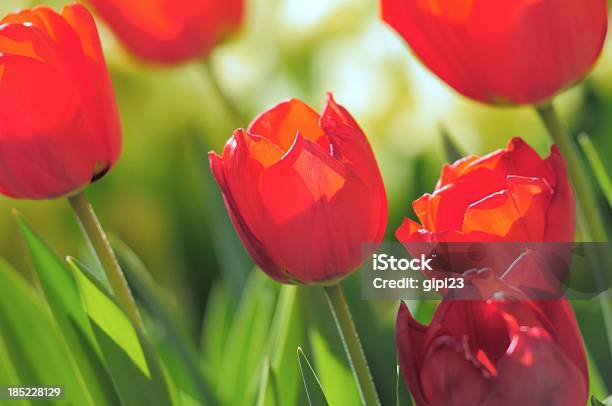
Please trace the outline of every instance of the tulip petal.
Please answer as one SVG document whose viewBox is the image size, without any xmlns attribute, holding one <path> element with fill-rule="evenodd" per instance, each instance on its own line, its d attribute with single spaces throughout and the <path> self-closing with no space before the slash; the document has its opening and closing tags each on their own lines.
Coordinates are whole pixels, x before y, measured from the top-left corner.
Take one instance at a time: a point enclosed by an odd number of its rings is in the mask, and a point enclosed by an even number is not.
<svg viewBox="0 0 612 406">
<path fill-rule="evenodd" d="M 441 174 L 438 182 L 435 188 L 436 190 L 441 188 L 448 184 L 452 183 L 456 179 L 463 174 L 464 170 L 471 164 L 475 161 L 479 159 L 479 157 L 475 155 L 469 155 L 458 160 L 451 164 L 444 164 L 442 168 Z"/>
<path fill-rule="evenodd" d="M 428 232 L 422 226 L 411 219 L 405 217 L 402 223 L 395 232 L 395 236 L 399 241 L 408 243 L 409 242 L 426 242 L 425 234 L 420 231 Z"/>
<path fill-rule="evenodd" d="M 320 123 L 322 129 L 327 135 L 332 146 L 332 156 L 343 163 L 346 167 L 353 171 L 366 183 L 376 185 L 382 187 L 382 180 L 371 148 L 363 132 L 357 123 L 347 110 L 335 102 L 331 93 L 328 93 L 326 105 L 321 116 Z"/>
<path fill-rule="evenodd" d="M 255 238 L 265 243 L 265 236 L 261 234 L 265 227 L 266 211 L 261 201 L 261 192 L 260 188 L 262 172 L 272 165 L 282 157 L 283 152 L 275 145 L 264 138 L 251 135 L 239 128 L 226 144 L 223 151 L 224 172 L 229 196 L 232 200 L 236 214 L 240 216 Z"/>
<path fill-rule="evenodd" d="M 225 174 L 224 162 L 222 157 L 211 151 L 209 154 L 209 159 L 211 170 L 215 179 L 221 190 L 228 213 L 237 232 L 242 242 L 251 256 L 258 265 L 273 278 L 281 282 L 289 282 L 284 273 L 276 266 L 274 262 L 269 256 L 265 247 L 252 232 L 246 222 L 241 216 L 240 211 L 236 205 L 236 202 L 226 181 Z"/>
<path fill-rule="evenodd" d="M 261 226 L 266 242 L 273 254 L 291 273 L 298 280 L 306 282 L 331 281 L 345 275 L 357 267 L 363 261 L 362 244 L 377 243 L 381 221 L 378 212 L 380 197 L 373 199 L 369 188 L 353 175 L 338 161 L 315 143 L 299 135 L 290 150 L 281 160 L 264 171 L 261 177 L 260 199 L 264 206 L 266 223 Z"/>
<path fill-rule="evenodd" d="M 519 404 L 552 404 L 562 406 L 569 406 L 585 404 L 587 400 L 587 383 L 578 369 L 557 346 L 546 331 L 539 327 L 527 327 L 519 328 L 514 320 L 512 343 L 506 356 L 500 360 L 498 367 L 499 373 L 487 399 L 483 404 L 487 406 L 513 406 Z M 511 320 L 512 316 L 506 316 Z"/>
<path fill-rule="evenodd" d="M 489 196 L 469 206 L 465 213 L 462 230 L 466 234 L 472 233 L 476 236 L 480 233 L 491 236 L 498 236 L 506 241 L 542 241 L 547 220 L 546 215 L 553 191 L 545 180 L 537 178 L 528 178 L 516 176 L 508 176 L 508 189 Z"/>
<path fill-rule="evenodd" d="M 39 61 L 29 58 L 15 55 L 5 54 L 0 57 L 0 70 L 2 74 L 0 85 L 0 188 L 6 194 L 16 197 L 41 198 L 51 198 L 65 194 L 88 183 L 92 175 L 94 167 L 91 151 L 83 135 L 85 128 L 79 117 L 79 95 L 73 84 L 57 72 Z M 34 76 L 37 80 L 31 81 Z"/>
<path fill-rule="evenodd" d="M 109 75 L 96 26 L 92 16 L 86 8 L 79 4 L 72 4 L 64 7 L 62 11 L 62 15 L 77 34 L 80 41 L 81 51 L 85 57 L 79 74 L 83 77 L 80 87 L 83 93 L 83 102 L 86 106 L 87 118 L 89 129 L 88 133 L 92 135 L 91 145 L 96 147 L 96 160 L 98 168 L 96 177 L 104 174 L 118 160 L 122 145 L 119 115 Z"/>
<path fill-rule="evenodd" d="M 552 335 L 559 347 L 563 352 L 578 368 L 582 375 L 585 382 L 588 382 L 588 369 L 584 345 L 579 326 L 570 303 L 566 298 L 555 300 L 548 300 L 536 301 L 535 304 L 540 311 L 545 315 L 547 324 L 554 327 Z"/>
<path fill-rule="evenodd" d="M 503 356 L 510 342 L 502 315 L 504 303 L 500 301 L 471 301 L 452 300 L 442 301 L 434 316 L 431 325 L 439 325 L 438 334 L 445 334 L 455 337 L 469 337 L 468 343 L 471 353 L 476 354 L 480 351 L 484 352 L 490 360 L 494 363 Z"/>
<path fill-rule="evenodd" d="M 41 30 L 29 27 L 27 25 L 14 23 L 6 23 L 0 26 L 0 48 L 3 54 L 7 54 L 21 56 L 35 59 L 41 62 L 47 62 L 57 67 L 58 57 L 54 51 L 50 40 L 46 34 Z"/>
<path fill-rule="evenodd" d="M 504 151 L 500 150 L 481 158 L 468 160 L 468 162 L 458 164 L 452 182 L 443 184 L 431 194 L 427 194 L 413 203 L 413 208 L 426 229 L 435 232 L 439 232 L 451 230 L 460 230 L 464 218 L 464 214 L 469 205 L 501 190 L 505 189 L 507 173 L 500 164 Z"/>
<path fill-rule="evenodd" d="M 407 306 L 402 302 L 398 310 L 396 325 L 396 337 L 398 357 L 401 370 L 406 383 L 409 388 L 412 395 L 420 406 L 427 404 L 422 391 L 419 371 L 421 370 L 422 362 L 426 349 L 426 342 L 427 326 L 418 323 L 412 316 Z"/>
<path fill-rule="evenodd" d="M 555 174 L 555 191 L 547 213 L 547 218 L 546 227 L 544 235 L 544 241 L 557 242 L 569 242 L 574 241 L 576 222 L 576 205 L 573 191 L 567 174 L 565 161 L 558 148 L 554 145 L 551 148 L 551 153 L 547 161 Z M 561 217 L 565 221 L 554 221 L 554 219 L 560 219 Z"/>
<path fill-rule="evenodd" d="M 62 10 L 62 15 L 66 21 L 78 35 L 83 52 L 88 57 L 100 63 L 104 63 L 104 58 L 101 44 L 97 28 L 94 20 L 92 16 L 86 8 L 80 4 L 72 4 L 64 6 Z"/>
<path fill-rule="evenodd" d="M 486 397 L 492 384 L 493 371 L 488 369 L 490 361 L 481 362 L 482 357 L 478 358 L 471 353 L 465 340 L 460 341 L 450 336 L 440 336 L 429 345 L 426 356 L 427 367 L 422 369 L 420 377 L 424 395 L 430 405 L 446 405 L 451 399 L 454 406 L 468 406 L 479 405 Z"/>
<path fill-rule="evenodd" d="M 288 151 L 294 143 L 298 132 L 305 138 L 311 141 L 320 143 L 323 148 L 329 149 L 329 143 L 325 134 L 319 124 L 319 114 L 307 105 L 299 100 L 292 99 L 287 101 L 280 103 L 255 118 L 248 128 L 249 133 L 264 137 L 274 143 L 284 151 Z"/>
<path fill-rule="evenodd" d="M 293 217 L 310 209 L 312 205 L 322 200 L 331 201 L 339 190 L 343 187 L 346 181 L 346 169 L 316 144 L 305 138 L 300 133 L 295 139 L 294 144 L 283 159 L 265 171 L 262 178 L 261 190 L 265 205 L 273 219 L 278 223 L 286 222 Z"/>
</svg>

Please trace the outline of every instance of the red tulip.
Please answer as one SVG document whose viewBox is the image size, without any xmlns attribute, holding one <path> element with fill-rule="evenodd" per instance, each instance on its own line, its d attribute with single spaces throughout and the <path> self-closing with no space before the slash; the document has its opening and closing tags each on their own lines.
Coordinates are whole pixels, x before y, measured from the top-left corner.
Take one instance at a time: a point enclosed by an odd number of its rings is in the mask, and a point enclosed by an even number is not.
<svg viewBox="0 0 612 406">
<path fill-rule="evenodd" d="M 407 307 L 402 304 L 397 317 L 397 343 L 400 366 L 407 384 L 418 405 L 495 406 L 534 405 L 574 406 L 586 404 L 588 392 L 588 376 L 586 360 L 578 328 L 569 303 L 565 300 L 541 302 L 512 300 L 508 301 L 443 301 L 439 306 L 429 326 L 422 325 L 413 319 Z"/>
<path fill-rule="evenodd" d="M 575 224 L 575 203 L 573 193 L 567 177 L 564 160 L 556 147 L 552 146 L 550 157 L 542 160 L 531 147 L 519 138 L 513 138 L 506 149 L 497 151 L 483 157 L 469 156 L 443 167 L 441 175 L 433 193 L 424 195 L 413 202 L 413 208 L 421 224 L 406 218 L 395 234 L 401 242 L 434 242 L 438 241 L 477 242 L 489 241 L 532 242 L 570 242 L 574 240 Z"/>
<path fill-rule="evenodd" d="M 604 0 L 382 0 L 382 18 L 402 36 L 425 65 L 457 91 L 471 98 L 488 103 L 505 103 L 522 104 L 543 102 L 582 79 L 592 66 L 601 51 L 607 28 L 607 8 Z"/>
<path fill-rule="evenodd" d="M 82 5 L 66 5 L 60 14 L 47 7 L 38 7 L 7 15 L 0 23 L 0 192 L 16 198 L 45 199 L 72 193 L 104 175 L 118 159 L 121 147 L 121 130 L 114 96 L 94 20 Z"/>
<path fill-rule="evenodd" d="M 387 221 L 387 200 L 380 173 L 373 154 L 364 134 L 352 117 L 344 108 L 336 104 L 330 95 L 321 116 L 301 101 L 293 99 L 279 104 L 257 117 L 246 130 L 238 129 L 227 143 L 221 156 L 210 153 L 211 168 L 224 196 L 229 213 L 244 244 L 258 265 L 275 280 L 288 283 L 313 283 L 330 284 L 352 272 L 362 261 L 362 243 L 376 243 L 382 240 Z"/>
<path fill-rule="evenodd" d="M 243 11 L 243 0 L 227 0 L 223 1 L 207 0 L 88 0 L 97 12 L 109 25 L 119 38 L 130 51 L 142 59 L 159 63 L 175 63 L 206 55 L 210 50 L 228 34 L 237 28 L 241 22 Z"/>
</svg>

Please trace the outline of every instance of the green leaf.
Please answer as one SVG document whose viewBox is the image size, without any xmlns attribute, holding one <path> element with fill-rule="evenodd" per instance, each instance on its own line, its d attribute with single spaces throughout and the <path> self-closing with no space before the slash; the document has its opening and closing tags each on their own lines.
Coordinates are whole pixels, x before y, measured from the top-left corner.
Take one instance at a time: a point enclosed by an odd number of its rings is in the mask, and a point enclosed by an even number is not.
<svg viewBox="0 0 612 406">
<path fill-rule="evenodd" d="M 118 401 L 112 382 L 105 369 L 103 360 L 80 300 L 78 289 L 72 275 L 47 245 L 32 229 L 18 212 L 14 211 L 14 215 L 25 240 L 34 265 L 35 272 L 52 312 L 66 342 L 71 350 L 70 354 L 92 397 L 97 404 L 114 404 Z"/>
<path fill-rule="evenodd" d="M 218 389 L 222 401 L 229 404 L 253 404 L 256 400 L 260 367 L 263 360 L 271 326 L 271 319 L 278 292 L 278 285 L 260 271 L 254 271 L 248 282 L 228 334 L 223 356 L 223 361 L 219 373 L 222 378 L 219 383 Z M 240 381 L 240 385 L 235 384 Z"/>
<path fill-rule="evenodd" d="M 70 355 L 68 346 L 59 333 L 58 328 L 49 314 L 49 309 L 46 304 L 18 274 L 4 263 L 0 261 L 0 333 L 10 360 L 22 384 L 51 385 L 65 385 L 65 399 L 76 405 L 96 405 L 87 388 L 86 383 L 78 372 L 73 359 Z"/>
<path fill-rule="evenodd" d="M 612 396 L 607 397 L 607 398 L 602 401 L 598 400 L 595 396 L 592 396 L 591 399 L 591 406 L 612 406 Z"/>
<path fill-rule="evenodd" d="M 256 406 L 282 405 L 278 399 L 279 394 L 276 379 L 270 365 L 270 360 L 267 356 L 263 362 L 259 386 L 259 390 Z"/>
<path fill-rule="evenodd" d="M 325 395 L 332 405 L 356 405 L 361 403 L 360 395 L 357 387 L 336 326 L 323 293 L 322 289 L 312 288 L 303 288 L 301 294 L 303 314 L 306 321 L 308 336 L 309 351 L 318 372 L 318 376 L 322 384 L 326 389 Z"/>
<path fill-rule="evenodd" d="M 310 406 L 329 405 L 319 379 L 314 370 L 311 364 L 301 348 L 302 347 L 298 347 L 297 352 L 299 367 L 307 397 Z"/>
<path fill-rule="evenodd" d="M 587 355 L 588 364 L 589 382 L 589 386 L 591 394 L 599 398 L 602 398 L 607 395 L 608 391 L 607 392 L 606 386 L 599 370 L 591 355 L 590 349 L 587 347 L 585 348 Z"/>
<path fill-rule="evenodd" d="M 445 155 L 447 162 L 453 162 L 465 156 L 465 154 L 455 143 L 446 127 L 442 124 L 440 124 L 439 129 L 442 140 Z"/>
<path fill-rule="evenodd" d="M 10 357 L 10 354 L 5 344 L 1 333 L 0 336 L 0 385 L 11 385 L 18 386 L 23 384 L 19 378 L 16 370 L 12 364 Z M 15 400 L 13 404 L 17 405 L 24 406 L 30 405 L 30 402 L 26 400 Z"/>
<path fill-rule="evenodd" d="M 587 135 L 583 133 L 578 136 L 579 143 L 590 164 L 592 170 L 599 185 L 607 200 L 609 207 L 612 208 L 612 181 L 606 170 L 605 166 L 598 153 L 597 150 L 592 143 Z"/>
<path fill-rule="evenodd" d="M 126 314 L 122 311 L 106 288 L 82 265 L 70 257 L 68 261 L 75 275 L 81 299 L 88 316 L 95 337 L 103 355 L 112 378 L 123 404 L 128 405 L 148 405 L 153 404 L 168 405 L 172 403 L 167 382 L 158 360 L 145 338 L 143 333 L 133 326 Z"/>
<path fill-rule="evenodd" d="M 419 322 L 423 324 L 429 324 L 431 321 L 440 302 L 436 300 L 412 300 L 410 301 L 406 301 L 408 306 L 413 314 L 415 319 Z"/>
<path fill-rule="evenodd" d="M 116 238 L 111 238 L 116 253 L 130 285 L 144 305 L 148 313 L 154 321 L 156 328 L 150 330 L 156 333 L 156 346 L 164 363 L 168 367 L 168 371 L 181 395 L 201 405 L 204 401 L 208 404 L 218 403 L 212 398 L 213 392 L 206 384 L 197 361 L 198 353 L 187 333 L 185 327 L 181 324 L 163 295 L 142 262 L 130 248 Z"/>
<path fill-rule="evenodd" d="M 201 362 L 202 368 L 208 380 L 214 388 L 222 378 L 218 372 L 220 370 L 223 360 L 223 355 L 228 332 L 232 315 L 231 301 L 223 283 L 216 283 L 211 289 L 208 299 L 205 312 L 200 341 L 201 357 Z"/>
<path fill-rule="evenodd" d="M 279 394 L 279 405 L 297 405 L 301 389 L 299 372 L 296 367 L 295 348 L 301 345 L 304 339 L 303 322 L 300 307 L 298 286 L 283 285 L 280 294 L 273 317 L 274 323 L 269 343 L 270 347 L 268 351 L 272 356 L 272 372 L 276 378 L 277 386 L 283 389 Z"/>
</svg>

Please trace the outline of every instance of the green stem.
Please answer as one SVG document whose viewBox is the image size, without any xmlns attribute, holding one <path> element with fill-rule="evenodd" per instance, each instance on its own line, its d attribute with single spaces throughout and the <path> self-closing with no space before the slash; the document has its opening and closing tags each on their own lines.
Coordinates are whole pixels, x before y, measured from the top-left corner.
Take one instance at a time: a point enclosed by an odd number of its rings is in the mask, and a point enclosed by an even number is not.
<svg viewBox="0 0 612 406">
<path fill-rule="evenodd" d="M 341 287 L 337 284 L 324 288 L 332 314 L 334 318 L 350 363 L 351 367 L 361 398 L 363 404 L 368 406 L 373 405 L 381 405 L 360 341 Z"/>
<path fill-rule="evenodd" d="M 230 97 L 224 89 L 217 76 L 209 58 L 202 60 L 202 64 L 217 97 L 230 117 L 232 121 L 232 125 L 239 127 L 244 127 L 248 125 L 248 121 L 241 112 L 237 109 L 236 104 Z"/>
<path fill-rule="evenodd" d="M 136 326 L 141 327 L 142 321 L 134 299 L 128 285 L 126 280 L 105 233 L 95 213 L 84 192 L 83 191 L 69 197 L 68 200 L 78 219 L 82 229 L 95 253 L 106 275 L 112 290 L 118 302 Z"/>
<path fill-rule="evenodd" d="M 551 102 L 545 104 L 537 105 L 536 109 L 554 143 L 558 146 L 567 163 L 567 167 L 575 192 L 576 198 L 580 212 L 578 217 L 583 235 L 583 239 L 587 242 L 604 242 L 608 241 L 606 232 L 604 228 L 594 189 L 587 175 L 586 168 L 571 137 L 564 127 Z M 612 302 L 606 295 L 600 301 L 610 352 L 612 353 Z M 598 263 L 595 264 L 596 272 L 601 272 L 607 268 L 609 257 L 592 259 Z M 601 280 L 606 280 L 604 275 L 594 275 Z"/>
<path fill-rule="evenodd" d="M 606 232 L 602 223 L 601 218 L 600 211 L 596 201 L 595 193 L 591 183 L 587 175 L 586 169 L 575 145 L 570 136 L 563 126 L 556 112 L 552 103 L 541 104 L 535 107 L 548 131 L 553 141 L 559 148 L 567 163 L 567 168 L 576 193 L 576 197 L 582 216 L 578 217 L 584 219 L 584 224 L 581 224 L 584 234 L 584 239 L 588 242 L 607 242 L 607 237 Z"/>
</svg>

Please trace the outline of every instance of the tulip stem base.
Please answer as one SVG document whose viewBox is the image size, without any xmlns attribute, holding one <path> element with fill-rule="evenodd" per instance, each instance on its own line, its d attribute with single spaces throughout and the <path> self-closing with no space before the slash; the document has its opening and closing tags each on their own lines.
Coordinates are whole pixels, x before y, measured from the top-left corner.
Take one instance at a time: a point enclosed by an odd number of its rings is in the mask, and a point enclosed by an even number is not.
<svg viewBox="0 0 612 406">
<path fill-rule="evenodd" d="M 579 210 L 578 218 L 583 237 L 587 242 L 604 242 L 608 241 L 601 214 L 597 201 L 595 191 L 587 174 L 586 168 L 575 144 L 570 135 L 563 125 L 551 101 L 550 102 L 545 104 L 537 105 L 536 109 L 554 143 L 558 146 L 567 163 L 567 167 L 575 192 Z M 600 302 L 610 350 L 612 353 L 612 301 L 604 297 Z M 595 266 L 600 270 L 607 269 L 605 265 L 608 259 L 593 258 L 601 264 Z"/>
<path fill-rule="evenodd" d="M 142 320 L 139 312 L 122 270 L 117 260 L 113 250 L 103 229 L 93 209 L 84 192 L 82 191 L 77 194 L 69 197 L 68 200 L 79 221 L 80 225 L 99 261 L 102 268 L 106 275 L 115 297 L 120 305 L 136 326 L 142 326 Z"/>
<path fill-rule="evenodd" d="M 380 405 L 380 402 L 361 343 L 344 296 L 341 286 L 338 284 L 332 286 L 328 286 L 324 288 L 330 308 L 338 329 L 361 397 L 362 403 L 367 406 L 374 405 Z"/>
</svg>

